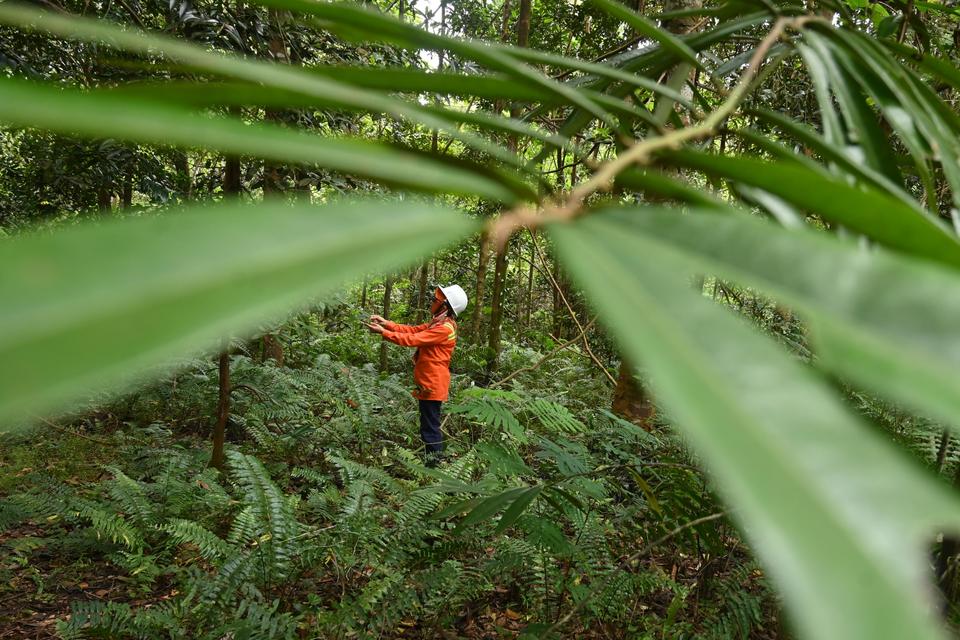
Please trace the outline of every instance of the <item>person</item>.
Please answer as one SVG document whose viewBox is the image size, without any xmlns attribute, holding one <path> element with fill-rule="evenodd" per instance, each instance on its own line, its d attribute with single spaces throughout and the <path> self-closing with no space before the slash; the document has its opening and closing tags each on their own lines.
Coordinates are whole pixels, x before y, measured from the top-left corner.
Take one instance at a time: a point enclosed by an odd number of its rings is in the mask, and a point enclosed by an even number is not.
<svg viewBox="0 0 960 640">
<path fill-rule="evenodd" d="M 459 285 L 436 287 L 431 307 L 432 318 L 430 322 L 419 325 L 398 324 L 378 315 L 372 315 L 366 325 L 371 332 L 380 334 L 384 340 L 404 347 L 417 347 L 413 357 L 415 389 L 412 394 L 419 402 L 420 432 L 429 466 L 434 466 L 442 455 L 444 447 L 440 425 L 442 403 L 449 398 L 450 364 L 457 339 L 457 328 L 456 319 L 467 306 L 467 295 Z"/>
</svg>

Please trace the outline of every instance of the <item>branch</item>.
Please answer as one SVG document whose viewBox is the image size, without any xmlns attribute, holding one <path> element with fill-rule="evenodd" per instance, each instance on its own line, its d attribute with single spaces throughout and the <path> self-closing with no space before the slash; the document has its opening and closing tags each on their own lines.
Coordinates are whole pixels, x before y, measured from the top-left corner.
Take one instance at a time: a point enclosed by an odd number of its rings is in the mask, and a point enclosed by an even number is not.
<svg viewBox="0 0 960 640">
<path fill-rule="evenodd" d="M 545 362 L 563 350 L 585 338 L 585 333 L 594 323 L 597 318 L 593 318 L 586 326 L 582 327 L 578 336 L 559 345 L 550 352 L 545 355 L 532 365 L 520 368 L 504 378 L 490 385 L 490 388 L 498 388 L 521 373 L 536 370 Z"/>
<path fill-rule="evenodd" d="M 548 278 L 566 307 L 570 316 L 578 328 L 583 339 L 585 349 L 591 359 L 601 370 L 616 389 L 617 381 L 610 374 L 593 352 L 586 336 L 586 330 L 579 321 L 572 307 L 566 297 L 562 289 L 551 274 L 546 260 L 539 247 L 536 236 L 532 230 L 528 229 L 531 237 L 532 244 L 538 257 L 543 265 Z"/>
<path fill-rule="evenodd" d="M 490 222 L 488 228 L 491 238 L 498 246 L 502 246 L 514 231 L 522 227 L 534 228 L 550 222 L 567 221 L 577 216 L 581 211 L 585 200 L 597 191 L 609 189 L 616 176 L 631 165 L 648 163 L 653 154 L 662 150 L 679 148 L 685 143 L 714 135 L 724 120 L 732 114 L 753 88 L 753 82 L 770 50 L 788 28 L 797 29 L 808 22 L 822 20 L 812 16 L 802 16 L 795 18 L 779 18 L 758 46 L 735 88 L 729 94 L 726 100 L 698 124 L 675 130 L 658 137 L 635 142 L 614 159 L 601 165 L 591 178 L 571 191 L 563 202 L 551 208 L 545 208 L 543 214 L 538 215 L 537 210 L 529 207 L 519 207 Z"/>
</svg>

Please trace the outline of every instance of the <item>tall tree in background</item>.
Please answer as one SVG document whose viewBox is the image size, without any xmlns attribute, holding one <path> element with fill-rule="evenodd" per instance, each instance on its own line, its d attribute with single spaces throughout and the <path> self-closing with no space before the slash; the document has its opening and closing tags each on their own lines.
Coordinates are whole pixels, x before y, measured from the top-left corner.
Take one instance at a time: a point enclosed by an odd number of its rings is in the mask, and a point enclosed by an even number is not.
<svg viewBox="0 0 960 640">
<path fill-rule="evenodd" d="M 502 328 L 504 313 L 504 293 L 508 264 L 508 253 L 510 242 L 508 241 L 495 248 L 496 253 L 494 275 L 491 300 L 491 314 L 488 338 L 487 378 L 491 380 L 498 367 L 501 347 Z M 528 46 L 530 30 L 531 0 L 520 0 L 517 27 L 517 46 L 524 48 Z M 517 138 L 514 134 L 509 137 L 508 147 L 513 151 L 517 151 Z M 511 117 L 516 118 L 519 114 L 519 108 L 511 108 Z"/>
<path fill-rule="evenodd" d="M 231 404 L 230 353 L 230 339 L 224 339 L 222 347 L 218 357 L 218 400 L 212 437 L 212 450 L 210 466 L 224 472 L 226 462 L 225 449 L 226 430 L 229 420 Z M 223 185 L 224 198 L 239 199 L 242 190 L 241 175 L 241 164 L 239 156 L 226 156 L 225 163 Z M 239 109 L 231 109 L 232 115 L 239 115 Z"/>
</svg>

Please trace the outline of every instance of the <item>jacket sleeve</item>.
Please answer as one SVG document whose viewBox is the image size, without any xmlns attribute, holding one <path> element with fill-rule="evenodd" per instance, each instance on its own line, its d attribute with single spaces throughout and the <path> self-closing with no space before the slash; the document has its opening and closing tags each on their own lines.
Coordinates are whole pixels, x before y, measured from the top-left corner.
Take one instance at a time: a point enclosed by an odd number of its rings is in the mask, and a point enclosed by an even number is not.
<svg viewBox="0 0 960 640">
<path fill-rule="evenodd" d="M 388 321 L 382 325 L 389 331 L 395 333 L 402 333 L 406 334 L 415 333 L 425 330 L 429 327 L 429 323 L 418 325 L 408 325 L 400 324 L 392 321 Z"/>
<path fill-rule="evenodd" d="M 443 323 L 430 328 L 423 329 L 415 333 L 410 333 L 391 331 L 386 331 L 382 334 L 383 338 L 397 345 L 409 347 L 417 347 L 440 344 L 456 339 L 456 330 L 454 326 L 450 324 Z"/>
</svg>

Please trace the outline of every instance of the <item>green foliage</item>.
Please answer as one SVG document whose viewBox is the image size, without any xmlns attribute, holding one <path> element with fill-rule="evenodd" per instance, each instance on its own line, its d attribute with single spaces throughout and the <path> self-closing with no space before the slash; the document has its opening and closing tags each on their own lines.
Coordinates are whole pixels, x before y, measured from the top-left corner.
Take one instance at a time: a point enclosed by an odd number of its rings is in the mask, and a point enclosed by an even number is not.
<svg viewBox="0 0 960 640">
<path fill-rule="evenodd" d="M 696 578 L 721 557 L 732 558 L 735 536 L 710 492 L 714 482 L 807 638 L 943 638 L 923 589 L 927 549 L 943 527 L 960 528 L 960 502 L 897 448 L 910 450 L 938 472 L 956 463 L 940 424 L 955 426 L 960 391 L 954 384 L 956 269 L 960 265 L 960 114 L 956 112 L 955 7 L 924 2 L 675 6 L 654 20 L 610 0 L 541 4 L 543 50 L 510 45 L 509 23 L 517 10 L 517 43 L 527 45 L 530 4 L 428 9 L 306 0 L 261 0 L 229 11 L 190 3 L 168 8 L 65 5 L 56 12 L 0 3 L 0 152 L 20 157 L 0 171 L 0 427 L 22 426 L 39 412 L 80 410 L 69 428 L 50 422 L 67 439 L 97 438 L 108 427 L 118 455 L 98 451 L 91 469 L 35 470 L 4 479 L 0 527 L 18 534 L 8 543 L 17 573 L 50 542 L 64 558 L 95 557 L 128 577 L 128 596 L 178 587 L 156 607 L 74 602 L 72 617 L 59 625 L 63 636 L 292 637 L 316 631 L 336 637 L 397 635 L 413 624 L 424 638 L 473 615 L 481 602 L 538 631 L 570 624 L 564 612 L 575 607 L 571 635 L 611 622 L 641 637 L 749 637 L 763 623 L 768 599 L 749 561 L 738 562 L 713 584 L 714 594 Z M 522 309 L 512 314 L 505 349 L 498 348 L 501 326 L 490 327 L 489 350 L 472 334 L 447 407 L 452 459 L 439 469 L 424 468 L 397 350 L 380 359 L 357 321 L 371 310 L 367 284 L 477 230 L 467 217 L 513 206 L 472 243 L 433 257 L 433 271 L 466 282 L 493 241 L 498 259 L 493 299 Z M 334 336 L 307 312 L 283 328 L 293 353 L 288 366 L 264 364 L 246 344 L 230 345 L 353 279 L 364 278 L 361 306 L 341 314 L 354 326 Z M 676 426 L 680 436 L 648 433 L 603 410 L 618 350 L 642 366 L 656 395 L 657 420 L 644 419 L 644 427 Z M 226 479 L 205 468 L 205 451 L 190 439 L 207 431 L 211 407 L 218 397 L 233 445 Z M 227 350 L 233 385 L 217 394 L 214 368 L 180 359 L 179 371 L 133 398 L 97 397 L 170 370 L 174 359 Z M 387 188 L 430 192 L 436 201 L 352 201 Z M 234 203 L 154 215 L 157 201 L 216 200 L 229 193 Z M 634 210 L 665 199 L 709 207 L 709 212 Z M 652 540 L 669 543 L 676 559 L 665 572 Z M 398 282 L 427 282 L 430 257 Z M 939 543 L 940 566 L 956 555 L 948 530 Z M 503 389 L 475 388 L 507 365 Z M 395 302 L 399 314 L 416 315 L 416 297 Z M 810 368 L 842 376 L 839 393 Z M 20 442 L 10 461 L 36 460 Z M 638 623 L 637 603 L 658 601 Z M 546 248 L 532 232 L 550 223 Z M 843 384 L 847 381 L 884 396 L 874 399 Z"/>
</svg>

